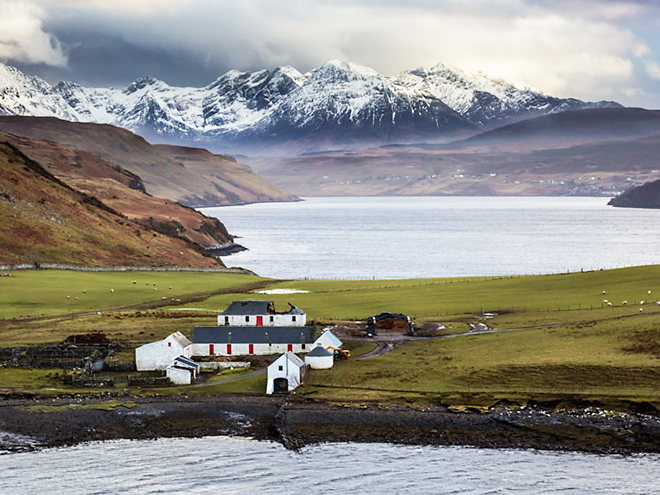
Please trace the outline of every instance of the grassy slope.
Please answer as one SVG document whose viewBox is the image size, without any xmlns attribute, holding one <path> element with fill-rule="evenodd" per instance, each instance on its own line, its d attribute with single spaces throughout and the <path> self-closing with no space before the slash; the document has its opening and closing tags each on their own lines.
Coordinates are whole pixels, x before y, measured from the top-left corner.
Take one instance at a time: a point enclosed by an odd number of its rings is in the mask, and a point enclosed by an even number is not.
<svg viewBox="0 0 660 495">
<path fill-rule="evenodd" d="M 15 318 L 29 316 L 50 315 L 117 307 L 162 300 L 162 297 L 175 298 L 188 294 L 209 292 L 232 287 L 237 288 L 263 280 L 254 276 L 238 274 L 174 272 L 134 272 L 126 273 L 116 272 L 106 273 L 45 270 L 43 271 L 13 271 L 11 277 L 0 277 L 0 292 L 3 296 L 0 300 L 0 319 Z"/>
<path fill-rule="evenodd" d="M 559 396 L 563 394 L 584 394 L 597 397 L 649 398 L 656 401 L 660 399 L 658 387 L 660 380 L 660 344 L 657 339 L 657 329 L 660 323 L 660 315 L 650 315 L 626 321 L 465 337 L 412 342 L 400 346 L 394 351 L 376 359 L 345 362 L 331 370 L 314 372 L 307 383 L 351 388 L 355 386 L 396 391 L 421 392 L 436 394 L 461 393 L 479 393 L 512 395 L 549 394 Z M 316 396 L 338 399 L 345 395 L 341 389 L 320 389 Z M 364 397 L 364 392 L 358 392 L 358 397 Z"/>
<path fill-rule="evenodd" d="M 603 299 L 611 300 L 617 307 L 625 300 L 631 304 L 637 301 L 655 302 L 660 295 L 660 265 L 612 270 L 554 275 L 480 278 L 371 281 L 298 281 L 281 283 L 275 287 L 308 290 L 309 294 L 259 295 L 259 298 L 271 299 L 284 308 L 288 301 L 306 310 L 309 318 L 320 320 L 345 320 L 362 319 L 382 311 L 402 312 L 419 319 L 441 319 L 448 315 L 476 314 L 480 312 L 512 309 L 530 312 L 529 318 L 540 317 L 542 312 L 554 314 L 553 318 L 547 319 L 543 323 L 573 319 L 574 311 L 566 311 L 569 307 L 573 310 L 594 308 L 599 309 L 604 306 Z M 220 295 L 195 305 L 200 308 L 212 309 L 225 306 L 234 299 L 255 299 L 254 295 Z M 606 308 L 608 315 L 634 313 L 638 308 L 628 307 Z M 604 289 L 608 294 L 602 295 Z"/>
<path fill-rule="evenodd" d="M 339 363 L 333 370 L 312 372 L 304 390 L 314 397 L 335 401 L 394 400 L 415 401 L 444 400 L 457 404 L 491 402 L 502 397 L 515 399 L 580 397 L 589 398 L 624 398 L 657 401 L 660 378 L 660 316 L 655 305 L 634 306 L 601 307 L 603 297 L 619 303 L 625 298 L 630 302 L 660 294 L 660 266 L 653 266 L 587 273 L 506 278 L 382 281 L 308 281 L 280 283 L 276 285 L 311 290 L 309 294 L 277 296 L 231 293 L 192 304 L 195 308 L 223 309 L 228 301 L 239 299 L 274 299 L 281 309 L 287 300 L 307 310 L 310 318 L 341 318 L 363 317 L 384 310 L 400 311 L 439 321 L 480 312 L 482 304 L 485 309 L 519 308 L 489 321 L 503 328 L 555 323 L 560 326 L 494 334 L 407 342 L 385 356 Z M 237 284 L 224 275 L 186 274 L 89 274 L 69 272 L 17 272 L 15 278 L 0 279 L 0 291 L 18 294 L 2 310 L 4 315 L 23 313 L 46 302 L 49 312 L 67 311 L 64 289 L 94 284 L 94 302 L 132 302 L 151 297 L 152 284 L 173 285 L 177 294 Z M 159 338 L 177 329 L 189 335 L 194 325 L 212 323 L 213 315 L 204 313 L 181 317 L 181 311 L 95 315 L 73 320 L 0 324 L 0 338 L 8 343 L 60 341 L 67 335 L 98 329 L 125 343 L 137 344 Z M 201 387 L 194 393 L 239 392 L 259 393 L 264 383 L 263 375 L 209 387 Z M 568 305 L 594 305 L 594 309 L 556 311 Z M 111 284 L 118 299 L 109 301 Z M 31 304 L 20 303 L 30 292 Z M 239 276 L 238 280 L 253 281 L 253 277 Z"/>
</svg>

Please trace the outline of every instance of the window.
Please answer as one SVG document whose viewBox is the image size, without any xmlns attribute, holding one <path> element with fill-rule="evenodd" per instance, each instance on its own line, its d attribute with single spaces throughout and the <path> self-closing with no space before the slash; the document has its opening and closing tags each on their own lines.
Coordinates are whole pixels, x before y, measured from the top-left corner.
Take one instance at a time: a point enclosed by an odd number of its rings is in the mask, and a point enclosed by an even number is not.
<svg viewBox="0 0 660 495">
<path fill-rule="evenodd" d="M 168 342 L 168 347 L 172 347 L 172 343 L 170 342 Z"/>
<path fill-rule="evenodd" d="M 229 317 L 227 316 L 225 316 L 225 325 L 229 325 Z"/>
<path fill-rule="evenodd" d="M 301 346 L 301 347 L 304 351 L 305 347 L 305 343 L 302 343 Z"/>
<path fill-rule="evenodd" d="M 270 321 L 271 323 L 274 322 L 274 316 L 270 316 Z"/>
<path fill-rule="evenodd" d="M 283 371 L 283 366 L 281 365 L 279 365 L 278 368 L 279 371 Z"/>
<path fill-rule="evenodd" d="M 249 322 L 249 316 L 245 316 L 245 321 L 248 322 Z"/>
<path fill-rule="evenodd" d="M 296 322 L 296 317 L 294 314 L 292 317 L 292 322 Z"/>
</svg>

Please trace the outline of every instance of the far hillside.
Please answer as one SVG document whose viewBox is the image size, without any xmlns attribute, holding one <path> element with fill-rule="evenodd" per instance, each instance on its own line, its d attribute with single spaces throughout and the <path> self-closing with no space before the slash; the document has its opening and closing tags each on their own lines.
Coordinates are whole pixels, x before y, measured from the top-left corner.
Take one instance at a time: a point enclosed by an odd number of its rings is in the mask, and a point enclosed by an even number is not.
<svg viewBox="0 0 660 495">
<path fill-rule="evenodd" d="M 127 217 L 91 195 L 79 191 L 62 181 L 8 142 L 0 142 L 0 264 L 41 263 L 68 263 L 92 265 L 130 265 L 151 266 L 156 265 L 223 266 L 213 257 L 205 256 L 204 249 L 181 236 L 163 234 Z"/>
<path fill-rule="evenodd" d="M 211 153 L 205 150 L 173 146 L 154 146 L 132 132 L 109 125 L 72 122 L 51 118 L 9 116 L 0 118 L 0 130 L 32 139 L 54 141 L 76 150 L 92 153 L 106 161 L 119 166 L 142 178 L 146 191 L 152 195 L 180 202 L 185 205 L 197 207 L 273 201 L 292 201 L 298 199 L 274 185 L 243 164 L 230 157 Z"/>
</svg>

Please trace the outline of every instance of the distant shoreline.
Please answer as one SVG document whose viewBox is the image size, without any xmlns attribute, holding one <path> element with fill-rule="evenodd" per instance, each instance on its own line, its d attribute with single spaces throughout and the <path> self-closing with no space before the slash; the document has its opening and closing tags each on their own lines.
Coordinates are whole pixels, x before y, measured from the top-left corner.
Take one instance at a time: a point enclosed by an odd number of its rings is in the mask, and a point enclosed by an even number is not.
<svg viewBox="0 0 660 495">
<path fill-rule="evenodd" d="M 356 442 L 446 446 L 469 446 L 482 448 L 531 449 L 555 451 L 578 451 L 602 454 L 660 453 L 660 417 L 637 413 L 613 415 L 592 408 L 580 413 L 557 413 L 538 405 L 523 409 L 496 408 L 486 413 L 472 412 L 452 412 L 439 404 L 415 409 L 404 406 L 393 406 L 388 408 L 340 406 L 306 400 L 295 396 L 251 396 L 221 395 L 202 397 L 162 397 L 146 398 L 123 396 L 112 400 L 108 395 L 89 400 L 80 398 L 4 400 L 0 405 L 0 452 L 22 452 L 51 447 L 69 446 L 87 442 L 117 439 L 192 438 L 220 435 L 233 435 L 280 442 L 289 449 L 298 449 L 306 445 L 330 442 Z"/>
</svg>

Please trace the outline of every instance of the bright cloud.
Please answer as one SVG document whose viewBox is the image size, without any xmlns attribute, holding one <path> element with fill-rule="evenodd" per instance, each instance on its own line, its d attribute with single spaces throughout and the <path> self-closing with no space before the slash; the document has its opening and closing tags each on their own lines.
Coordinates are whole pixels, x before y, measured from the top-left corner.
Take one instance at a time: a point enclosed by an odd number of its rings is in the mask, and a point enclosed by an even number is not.
<svg viewBox="0 0 660 495">
<path fill-rule="evenodd" d="M 33 4 L 11 0 L 0 0 L 0 61 L 16 61 L 28 63 L 41 63 L 56 66 L 66 66 L 67 58 L 60 44 L 56 38 L 43 30 L 42 23 L 45 13 L 43 9 Z"/>
</svg>

